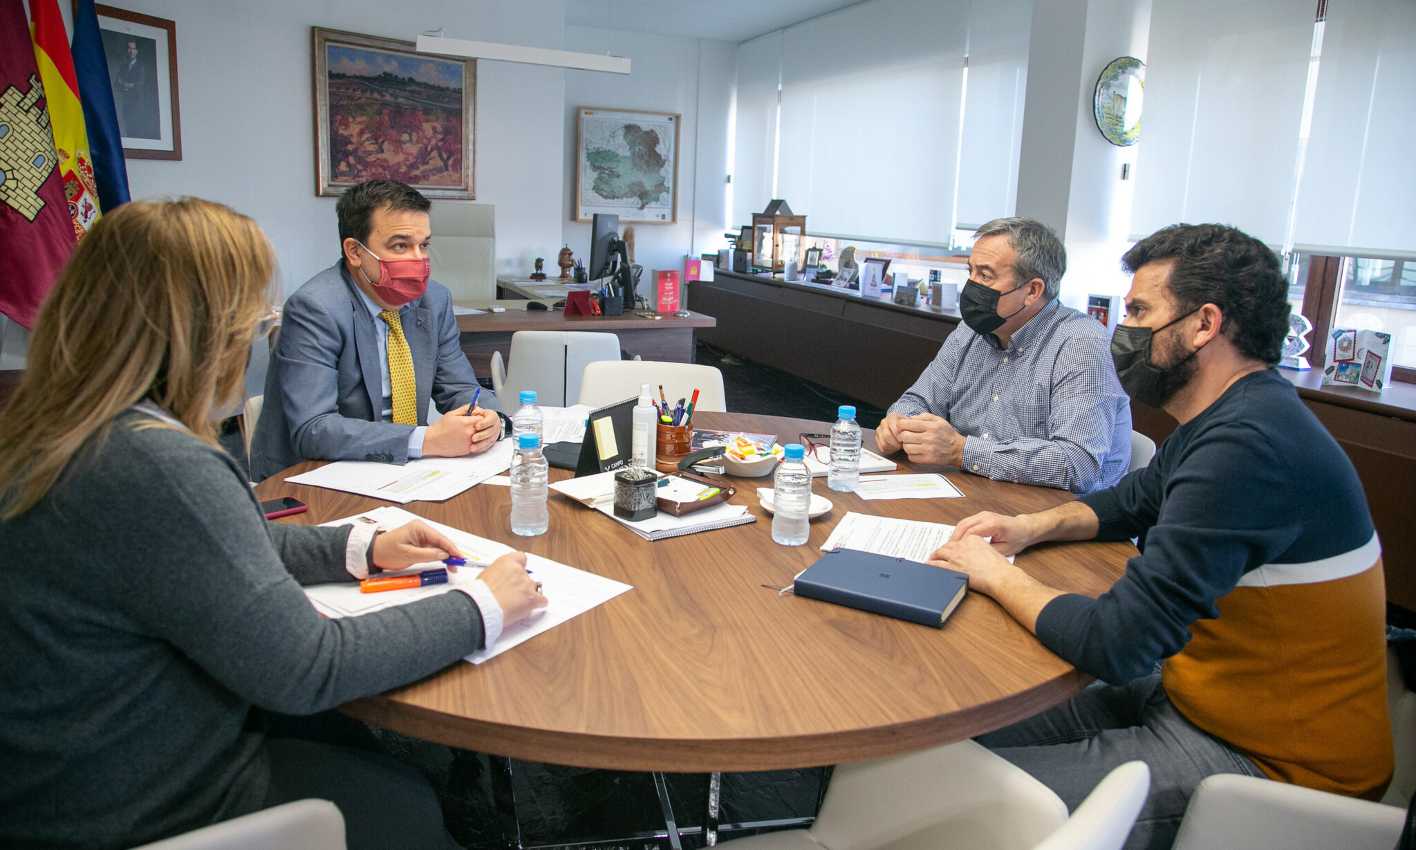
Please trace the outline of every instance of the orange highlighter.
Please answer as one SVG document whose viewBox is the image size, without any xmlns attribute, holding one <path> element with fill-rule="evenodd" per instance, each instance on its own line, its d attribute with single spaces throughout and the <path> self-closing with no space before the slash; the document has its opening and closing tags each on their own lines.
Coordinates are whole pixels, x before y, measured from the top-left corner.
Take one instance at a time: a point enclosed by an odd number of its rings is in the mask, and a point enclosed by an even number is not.
<svg viewBox="0 0 1416 850">
<path fill-rule="evenodd" d="M 448 580 L 448 574 L 446 569 L 434 569 L 410 575 L 400 576 L 377 577 L 365 579 L 360 582 L 360 593 L 367 593 L 416 588 L 438 584 L 446 584 Z"/>
</svg>

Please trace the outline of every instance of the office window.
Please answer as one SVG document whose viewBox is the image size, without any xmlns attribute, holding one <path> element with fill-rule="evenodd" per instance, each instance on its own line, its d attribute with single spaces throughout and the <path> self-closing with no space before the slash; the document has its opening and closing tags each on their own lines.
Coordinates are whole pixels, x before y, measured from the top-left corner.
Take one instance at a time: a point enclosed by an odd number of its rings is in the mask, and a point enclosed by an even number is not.
<svg viewBox="0 0 1416 850">
<path fill-rule="evenodd" d="M 1416 262 L 1409 261 L 1354 257 L 1345 259 L 1340 277 L 1340 294 L 1333 326 L 1393 332 L 1393 366 L 1416 369 Z"/>
</svg>

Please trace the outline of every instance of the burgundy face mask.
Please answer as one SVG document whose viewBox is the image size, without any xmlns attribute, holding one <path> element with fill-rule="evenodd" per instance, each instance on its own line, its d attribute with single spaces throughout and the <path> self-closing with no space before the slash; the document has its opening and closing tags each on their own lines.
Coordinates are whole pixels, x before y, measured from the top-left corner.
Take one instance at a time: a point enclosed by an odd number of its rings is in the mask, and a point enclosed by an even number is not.
<svg viewBox="0 0 1416 850">
<path fill-rule="evenodd" d="M 384 260 L 362 243 L 357 243 L 379 262 L 380 274 L 378 281 L 373 280 L 364 272 L 365 279 L 374 290 L 379 299 L 388 304 L 398 307 L 417 299 L 425 293 L 430 275 L 430 260 L 426 257 L 415 259 Z"/>
</svg>

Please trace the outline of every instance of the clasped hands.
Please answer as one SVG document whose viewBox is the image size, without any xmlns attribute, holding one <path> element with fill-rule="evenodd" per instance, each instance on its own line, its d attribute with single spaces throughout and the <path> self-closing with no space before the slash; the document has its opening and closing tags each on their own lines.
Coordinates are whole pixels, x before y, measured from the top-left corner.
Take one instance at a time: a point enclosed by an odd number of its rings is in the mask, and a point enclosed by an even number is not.
<svg viewBox="0 0 1416 850">
<path fill-rule="evenodd" d="M 376 535 L 372 548 L 373 563 L 383 570 L 400 570 L 416 564 L 442 560 L 451 556 L 461 557 L 462 553 L 452 541 L 425 523 L 415 520 L 392 530 Z M 541 592 L 541 585 L 535 582 L 526 570 L 526 553 L 512 552 L 498 558 L 485 568 L 479 578 L 491 590 L 502 610 L 504 626 L 508 626 L 527 618 L 533 611 L 549 604 L 547 599 Z M 449 566 L 449 571 L 455 571 L 457 567 Z"/>
<path fill-rule="evenodd" d="M 891 411 L 882 421 L 875 432 L 876 446 L 884 454 L 891 454 L 903 448 L 910 461 L 917 463 L 962 467 L 965 437 L 945 419 L 931 413 L 924 413 L 907 417 Z"/>
<path fill-rule="evenodd" d="M 496 412 L 468 405 L 463 409 L 451 411 L 429 427 L 424 439 L 423 452 L 424 456 L 457 457 L 484 452 L 497 442 L 501 432 L 501 421 Z"/>
</svg>

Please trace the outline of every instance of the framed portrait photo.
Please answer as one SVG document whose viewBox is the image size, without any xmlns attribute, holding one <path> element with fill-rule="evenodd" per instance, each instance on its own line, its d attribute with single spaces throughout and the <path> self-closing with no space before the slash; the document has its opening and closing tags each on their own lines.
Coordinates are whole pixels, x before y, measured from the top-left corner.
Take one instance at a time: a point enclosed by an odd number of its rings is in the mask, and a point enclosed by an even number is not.
<svg viewBox="0 0 1416 850">
<path fill-rule="evenodd" d="M 574 215 L 576 221 L 588 222 L 596 212 L 617 214 L 621 223 L 676 223 L 676 213 L 680 114 L 583 107 L 577 110 L 576 167 Z"/>
<path fill-rule="evenodd" d="M 178 79 L 177 47 L 174 21 L 96 3 L 95 10 L 115 103 L 125 158 L 172 160 L 182 160 Z"/>
<path fill-rule="evenodd" d="M 388 179 L 407 183 L 431 199 L 475 199 L 474 173 L 476 60 L 417 53 L 413 42 L 312 27 L 317 196 L 338 196 L 349 187 L 370 179 Z"/>
</svg>

